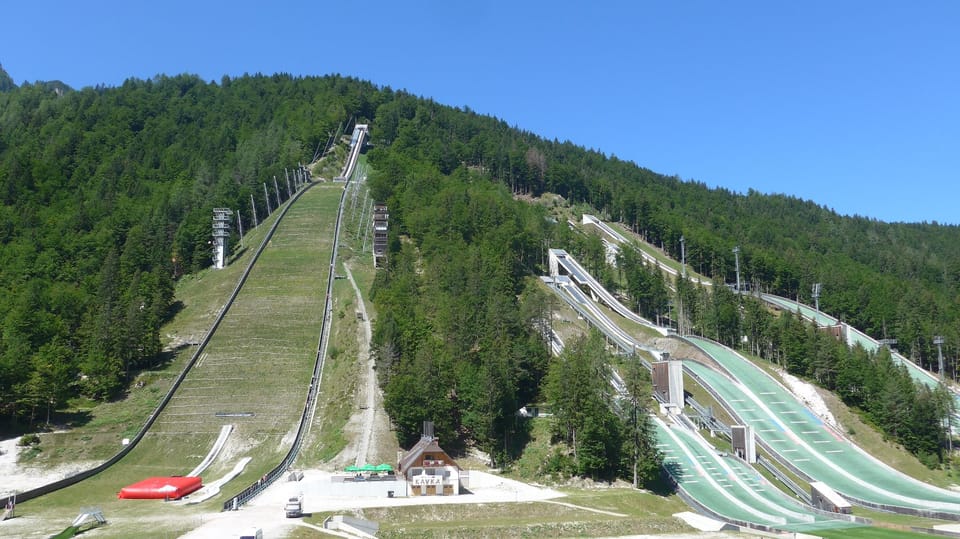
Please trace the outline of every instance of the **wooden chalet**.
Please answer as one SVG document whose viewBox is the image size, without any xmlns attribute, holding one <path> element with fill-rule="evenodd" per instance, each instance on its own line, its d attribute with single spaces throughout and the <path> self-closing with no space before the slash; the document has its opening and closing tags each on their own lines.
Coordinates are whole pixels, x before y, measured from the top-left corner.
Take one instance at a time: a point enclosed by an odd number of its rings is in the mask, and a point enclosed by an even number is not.
<svg viewBox="0 0 960 539">
<path fill-rule="evenodd" d="M 404 477 L 408 484 L 408 492 L 409 496 L 430 495 L 460 495 L 461 487 L 468 488 L 469 472 L 462 469 L 440 446 L 437 439 L 433 434 L 433 427 L 432 422 L 425 422 L 424 433 L 419 441 L 399 459 L 397 469 L 398 473 Z"/>
</svg>

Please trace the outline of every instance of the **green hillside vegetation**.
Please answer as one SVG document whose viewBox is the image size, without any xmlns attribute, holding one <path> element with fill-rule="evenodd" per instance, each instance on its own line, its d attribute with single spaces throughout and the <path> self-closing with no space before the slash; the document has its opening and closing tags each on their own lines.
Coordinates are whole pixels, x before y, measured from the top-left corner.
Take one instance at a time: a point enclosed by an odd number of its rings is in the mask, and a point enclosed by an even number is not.
<svg viewBox="0 0 960 539">
<path fill-rule="evenodd" d="M 244 229 L 253 228 L 252 196 L 260 221 L 268 214 L 263 185 L 266 181 L 272 210 L 287 194 L 284 169 L 308 160 L 350 116 L 372 109 L 365 96 L 380 96 L 370 85 L 338 77 L 297 79 L 286 76 L 225 78 L 218 84 L 206 83 L 191 75 L 127 81 L 120 88 L 92 88 L 56 93 L 45 83 L 27 84 L 0 94 L 0 254 L 5 262 L 0 272 L 2 334 L 0 338 L 0 415 L 4 432 L 26 429 L 79 393 L 98 400 L 110 400 L 123 392 L 138 371 L 155 365 L 161 346 L 157 328 L 177 310 L 171 300 L 174 280 L 210 265 L 211 208 L 226 207 L 241 211 Z M 278 194 L 274 189 L 272 176 L 280 178 Z"/>
<path fill-rule="evenodd" d="M 162 358 L 159 327 L 177 311 L 172 292 L 176 281 L 208 266 L 211 208 L 240 209 L 244 228 L 252 227 L 251 196 L 261 220 L 267 210 L 262 190 L 266 181 L 271 210 L 286 196 L 284 168 L 307 161 L 352 119 L 372 124 L 372 198 L 388 203 L 391 224 L 389 265 L 373 282 L 373 300 L 378 314 L 373 341 L 386 403 L 403 446 L 416 440 L 423 419 L 433 420 L 444 443 L 455 450 L 477 445 L 508 466 L 531 433 L 514 415 L 521 405 L 559 399 L 549 388 L 553 364 L 543 334 L 552 308 L 527 280 L 546 273 L 546 248 L 566 248 L 645 314 L 682 320 L 687 330 L 734 344 L 746 333 L 759 354 L 835 389 L 846 399 L 885 403 L 868 415 L 913 451 L 935 462 L 942 451 L 942 433 L 917 433 L 907 425 L 890 427 L 892 402 L 882 397 L 902 385 L 897 373 L 881 367 L 872 379 L 851 378 L 877 359 L 835 348 L 783 317 L 773 320 L 720 286 L 713 292 L 683 282 L 675 293 L 655 268 L 625 259 L 619 271 L 606 266 L 598 239 L 571 231 L 552 205 L 526 202 L 552 192 L 576 207 L 588 204 L 679 259 L 679 236 L 685 236 L 687 263 L 719 282 L 733 280 L 733 246 L 740 245 L 742 278 L 756 287 L 804 300 L 812 282 L 823 282 L 822 308 L 873 334 L 899 338 L 901 350 L 929 363 L 932 334 L 945 335 L 951 359 L 960 341 L 958 295 L 960 229 L 936 224 L 888 224 L 861 217 L 844 217 L 813 203 L 779 195 L 739 194 L 658 174 L 625 161 L 513 128 L 503 121 L 346 77 L 245 76 L 213 83 L 182 75 L 127 81 L 120 87 L 72 89 L 45 83 L 25 84 L 0 93 L 0 287 L 0 427 L 5 433 L 30 430 L 77 395 L 100 401 L 121 397 L 138 374 Z M 574 444 L 564 471 L 605 478 L 625 475 L 624 447 L 614 443 L 598 462 L 578 460 L 584 449 Z M 630 438 L 628 421 L 601 417 L 603 429 L 577 437 L 578 442 Z M 912 423 L 942 413 L 934 397 L 914 393 Z M 558 441 L 569 437 L 571 424 L 555 431 Z M 598 384 L 589 399 L 609 399 Z M 565 358 L 586 361 L 596 350 Z"/>
<path fill-rule="evenodd" d="M 7 72 L 3 68 L 0 64 L 0 92 L 4 92 L 12 90 L 17 87 L 14 81 Z"/>
</svg>

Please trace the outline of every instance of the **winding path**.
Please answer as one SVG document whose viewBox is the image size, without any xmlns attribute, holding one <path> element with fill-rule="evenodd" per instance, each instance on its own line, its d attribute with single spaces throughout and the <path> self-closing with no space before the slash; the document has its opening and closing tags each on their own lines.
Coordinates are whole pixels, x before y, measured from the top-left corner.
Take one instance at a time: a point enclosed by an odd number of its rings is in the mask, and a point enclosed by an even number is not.
<svg viewBox="0 0 960 539">
<path fill-rule="evenodd" d="M 355 292 L 358 312 L 362 317 L 363 332 L 358 333 L 358 360 L 363 366 L 361 378 L 365 400 L 361 424 L 360 442 L 355 463 L 358 467 L 369 462 L 370 448 L 375 446 L 374 421 L 375 421 L 378 390 L 376 382 L 375 363 L 369 349 L 372 336 L 372 329 L 361 293 L 348 264 L 344 263 L 344 268 L 347 278 Z"/>
</svg>

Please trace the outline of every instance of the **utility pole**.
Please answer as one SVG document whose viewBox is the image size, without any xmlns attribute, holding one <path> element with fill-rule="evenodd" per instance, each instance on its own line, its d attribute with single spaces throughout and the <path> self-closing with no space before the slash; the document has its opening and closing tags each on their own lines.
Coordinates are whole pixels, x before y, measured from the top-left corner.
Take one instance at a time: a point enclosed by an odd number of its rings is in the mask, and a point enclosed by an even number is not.
<svg viewBox="0 0 960 539">
<path fill-rule="evenodd" d="M 819 299 L 821 291 L 821 283 L 814 283 L 812 289 L 812 296 L 814 300 L 815 304 L 815 308 L 817 315 L 814 321 L 816 327 L 819 327 Z M 799 301 L 798 303 L 798 309 L 799 307 Z"/>
<path fill-rule="evenodd" d="M 267 208 L 267 216 L 269 216 L 272 211 L 270 207 L 270 203 L 267 187 L 265 182 L 261 185 L 263 185 L 265 200 Z"/>
<path fill-rule="evenodd" d="M 273 176 L 273 180 L 275 191 L 275 195 L 277 203 L 278 210 L 281 204 L 279 190 L 276 175 Z"/>
<path fill-rule="evenodd" d="M 237 213 L 237 221 L 240 239 L 239 244 L 242 249 L 243 243 L 243 234 L 241 218 L 240 210 L 238 208 Z"/>
<path fill-rule="evenodd" d="M 355 241 L 359 241 L 361 231 L 363 231 L 365 227 L 364 223 L 365 223 L 367 205 L 366 202 L 366 196 L 365 196 L 361 211 L 360 223 L 358 227 L 356 236 Z M 364 238 L 366 237 L 364 233 Z"/>
<path fill-rule="evenodd" d="M 938 335 L 933 337 L 933 344 L 937 345 L 938 351 L 938 372 L 942 380 L 944 377 L 944 361 L 942 351 L 942 345 L 944 342 L 944 338 Z"/>
<path fill-rule="evenodd" d="M 681 273 L 681 277 L 685 279 L 686 278 L 685 255 L 685 241 L 684 236 L 681 235 L 680 242 L 681 246 L 682 264 Z"/>
<path fill-rule="evenodd" d="M 740 249 L 738 245 L 733 248 L 733 252 L 735 256 L 736 285 L 736 292 L 739 293 L 741 286 L 740 278 L 739 255 Z"/>
<path fill-rule="evenodd" d="M 678 292 L 678 319 L 677 323 L 679 336 L 684 336 L 683 327 L 683 321 L 684 317 L 683 310 L 683 304 L 682 297 Z"/>
<path fill-rule="evenodd" d="M 256 209 L 253 195 L 251 192 L 250 197 L 253 217 L 254 227 L 258 227 L 258 221 Z"/>
<path fill-rule="evenodd" d="M 945 342 L 943 336 L 938 335 L 933 337 L 933 343 L 937 345 L 938 351 L 938 361 L 939 375 L 941 379 L 941 383 L 945 385 L 944 364 L 944 360 L 942 352 L 942 344 Z M 952 435 L 953 437 L 952 414 L 948 414 L 943 420 L 943 425 L 946 433 L 948 444 L 948 454 L 952 455 Z"/>
</svg>

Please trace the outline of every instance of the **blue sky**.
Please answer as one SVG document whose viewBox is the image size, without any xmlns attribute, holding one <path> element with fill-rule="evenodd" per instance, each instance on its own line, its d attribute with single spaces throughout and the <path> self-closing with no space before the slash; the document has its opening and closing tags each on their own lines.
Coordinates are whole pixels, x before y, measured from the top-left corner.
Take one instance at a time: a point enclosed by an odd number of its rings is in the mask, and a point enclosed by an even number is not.
<svg viewBox="0 0 960 539">
<path fill-rule="evenodd" d="M 858 214 L 886 221 L 960 223 L 960 2 L 812 1 L 801 2 L 633 1 L 356 2 L 258 1 L 71 2 L 7 2 L 0 18 L 0 62 L 16 82 L 59 79 L 76 88 L 97 84 L 118 85 L 126 78 L 190 72 L 212 81 L 245 73 L 344 74 L 489 114 L 550 139 L 568 140 L 663 173 L 739 192 L 782 193 L 814 201 L 846 215 Z"/>
</svg>

